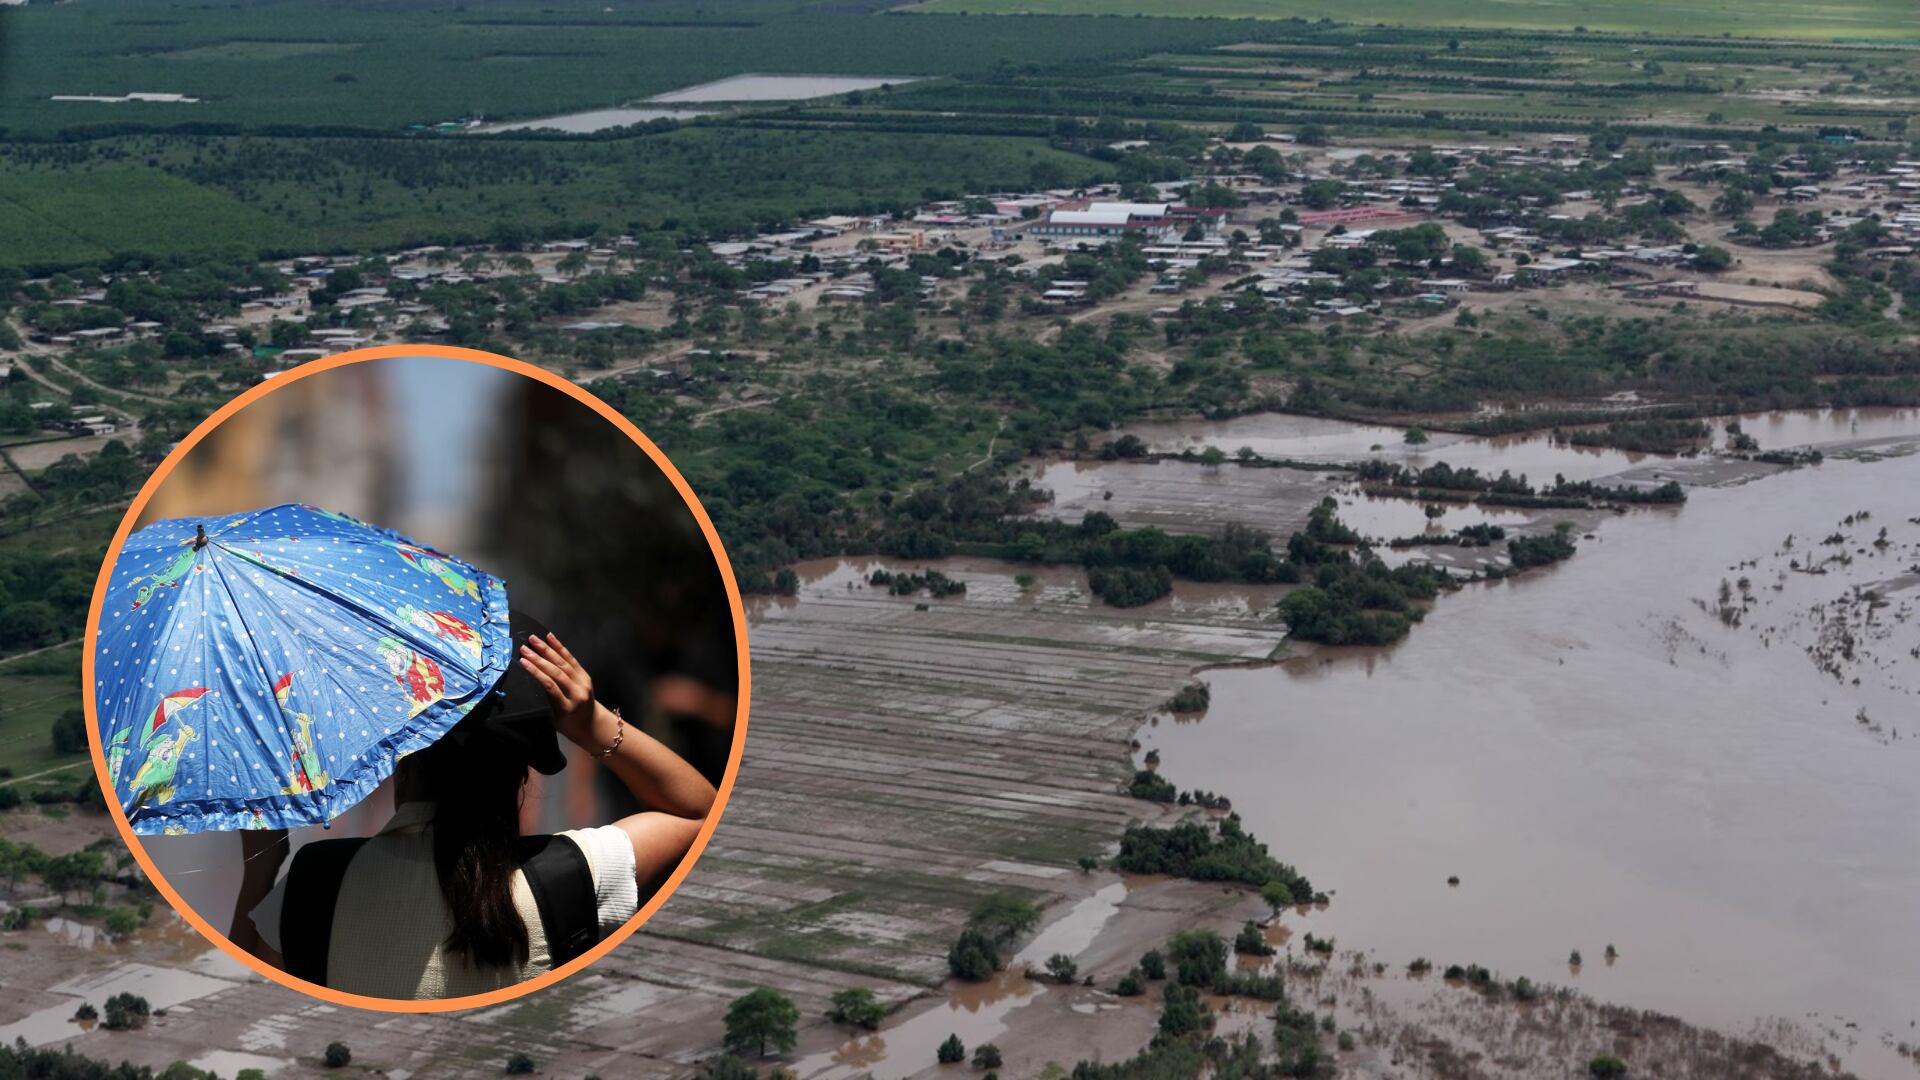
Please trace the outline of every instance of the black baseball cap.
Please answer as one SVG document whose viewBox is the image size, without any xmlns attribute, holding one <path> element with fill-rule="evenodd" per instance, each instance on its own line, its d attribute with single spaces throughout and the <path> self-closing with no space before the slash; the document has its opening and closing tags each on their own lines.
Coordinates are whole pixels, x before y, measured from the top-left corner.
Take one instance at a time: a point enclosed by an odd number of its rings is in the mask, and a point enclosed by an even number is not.
<svg viewBox="0 0 1920 1080">
<path fill-rule="evenodd" d="M 546 634 L 547 626 L 527 614 L 510 608 L 511 652 L 506 670 L 482 701 L 446 735 L 445 739 L 468 750 L 517 756 L 543 775 L 553 775 L 566 766 L 554 723 L 551 701 L 543 687 L 519 664 L 519 652 L 530 636 Z"/>
</svg>

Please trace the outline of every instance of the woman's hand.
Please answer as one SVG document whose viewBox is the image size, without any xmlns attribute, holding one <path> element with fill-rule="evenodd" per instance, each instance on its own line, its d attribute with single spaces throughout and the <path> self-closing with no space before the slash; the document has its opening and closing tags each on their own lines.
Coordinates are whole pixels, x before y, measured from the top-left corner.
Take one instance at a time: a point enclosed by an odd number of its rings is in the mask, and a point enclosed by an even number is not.
<svg viewBox="0 0 1920 1080">
<path fill-rule="evenodd" d="M 519 664 L 544 687 L 552 703 L 557 727 L 562 734 L 579 741 L 592 730 L 597 704 L 594 697 L 591 677 L 555 635 L 548 633 L 544 639 L 539 635 L 529 635 L 527 644 L 522 646 Z"/>
</svg>

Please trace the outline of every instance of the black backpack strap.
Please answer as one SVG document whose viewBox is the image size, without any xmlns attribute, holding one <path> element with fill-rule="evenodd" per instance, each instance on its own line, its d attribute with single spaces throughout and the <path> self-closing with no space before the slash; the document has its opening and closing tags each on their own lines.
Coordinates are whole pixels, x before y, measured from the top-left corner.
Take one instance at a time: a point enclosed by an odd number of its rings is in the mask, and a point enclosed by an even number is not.
<svg viewBox="0 0 1920 1080">
<path fill-rule="evenodd" d="M 597 901 L 591 868 L 581 847 L 569 837 L 542 835 L 521 839 L 522 870 L 537 905 L 550 955 L 551 967 L 556 969 L 584 953 L 599 941 Z"/>
<path fill-rule="evenodd" d="M 337 898 L 349 863 L 365 841 L 356 837 L 317 841 L 303 846 L 295 855 L 288 872 L 280 922 L 280 935 L 285 969 L 294 976 L 319 985 L 326 985 L 328 957 Z"/>
</svg>

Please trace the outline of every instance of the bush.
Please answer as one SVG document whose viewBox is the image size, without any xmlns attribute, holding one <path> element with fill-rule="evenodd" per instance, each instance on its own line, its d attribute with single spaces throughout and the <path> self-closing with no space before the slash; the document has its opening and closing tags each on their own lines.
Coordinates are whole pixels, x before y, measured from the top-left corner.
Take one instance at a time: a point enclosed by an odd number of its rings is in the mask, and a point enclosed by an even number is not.
<svg viewBox="0 0 1920 1080">
<path fill-rule="evenodd" d="M 978 929 L 971 927 L 964 929 L 949 950 L 948 959 L 950 973 L 956 978 L 977 982 L 988 980 L 998 970 L 1000 962 L 996 944 Z"/>
<path fill-rule="evenodd" d="M 509 1057 L 505 1066 L 505 1072 L 510 1075 L 522 1075 L 531 1074 L 536 1071 L 536 1063 L 532 1057 L 522 1052 L 516 1052 Z"/>
<path fill-rule="evenodd" d="M 84 712 L 76 707 L 64 711 L 54 719 L 51 728 L 52 745 L 56 753 L 63 754 L 85 753 L 88 749 Z"/>
<path fill-rule="evenodd" d="M 1166 978 L 1166 970 L 1164 958 L 1158 950 L 1150 950 L 1142 955 L 1139 966 L 1140 971 L 1150 980 L 1161 980 Z"/>
<path fill-rule="evenodd" d="M 1171 803 L 1177 800 L 1177 787 L 1151 770 L 1137 770 L 1128 789 L 1128 794 L 1135 798 L 1164 803 Z"/>
<path fill-rule="evenodd" d="M 350 1064 L 352 1055 L 349 1047 L 342 1042 L 335 1041 L 328 1044 L 323 1055 L 323 1062 L 329 1068 L 342 1068 Z"/>
<path fill-rule="evenodd" d="M 83 1002 L 76 1011 L 73 1018 L 76 1021 L 96 1021 L 99 1016 L 98 1010 L 89 1002 Z"/>
<path fill-rule="evenodd" d="M 938 1063 L 945 1064 L 957 1063 L 965 1060 L 966 1054 L 964 1045 L 957 1034 L 950 1034 L 945 1041 L 940 1044 L 936 1052 Z"/>
<path fill-rule="evenodd" d="M 1167 567 L 1162 565 L 1149 568 L 1139 568 L 1124 566 L 1095 568 L 1089 572 L 1089 587 L 1093 594 L 1113 606 L 1124 608 L 1141 606 L 1171 594 L 1173 578 Z"/>
<path fill-rule="evenodd" d="M 851 1024 L 871 1030 L 876 1029 L 884 1018 L 886 1010 L 879 1002 L 872 990 L 865 988 L 853 988 L 837 992 L 831 997 L 827 1016 L 835 1022 Z"/>
<path fill-rule="evenodd" d="M 144 997 L 124 992 L 108 999 L 106 1003 L 104 1025 L 108 1030 L 131 1030 L 144 1027 L 150 1015 L 150 1005 Z"/>
<path fill-rule="evenodd" d="M 1628 1065 L 1624 1060 L 1612 1055 L 1599 1055 L 1589 1061 L 1587 1070 L 1590 1076 L 1601 1080 L 1628 1076 Z"/>
<path fill-rule="evenodd" d="M 1269 956 L 1275 953 L 1274 947 L 1268 944 L 1260 927 L 1254 922 L 1250 920 L 1245 923 L 1236 936 L 1233 945 L 1234 952 L 1238 954 L 1260 956 Z"/>
<path fill-rule="evenodd" d="M 1116 995 L 1126 997 L 1138 996 L 1144 993 L 1145 988 L 1144 977 L 1137 967 L 1131 970 L 1121 977 L 1115 987 Z"/>
<path fill-rule="evenodd" d="M 1046 961 L 1045 968 L 1050 977 L 1062 984 L 1070 984 L 1077 979 L 1077 966 L 1073 958 L 1063 953 L 1055 953 Z"/>
<path fill-rule="evenodd" d="M 107 933 L 114 938 L 123 938 L 129 936 L 138 929 L 142 921 L 138 912 L 132 908 L 117 907 L 107 913 L 104 923 Z"/>
<path fill-rule="evenodd" d="M 1173 963 L 1177 980 L 1181 985 L 1207 987 L 1214 987 L 1226 973 L 1227 945 L 1219 935 L 1209 930 L 1196 929 L 1177 932 L 1169 941 L 1168 952 Z"/>
<path fill-rule="evenodd" d="M 994 1043 L 984 1043 L 976 1047 L 972 1060 L 973 1067 L 984 1069 L 998 1069 L 1003 1065 L 1002 1053 Z"/>
<path fill-rule="evenodd" d="M 1167 703 L 1166 708 L 1174 712 L 1197 712 L 1204 711 L 1210 703 L 1210 688 L 1207 683 L 1200 681 L 1193 681 L 1182 687 Z"/>
<path fill-rule="evenodd" d="M 1219 820 L 1218 832 L 1201 823 L 1189 821 L 1170 827 L 1132 826 L 1123 835 L 1120 851 L 1113 861 L 1115 868 L 1132 873 L 1160 873 L 1203 881 L 1235 882 L 1264 890 L 1269 881 L 1282 881 L 1293 898 L 1302 901 L 1315 895 L 1309 880 L 1292 867 L 1277 861 L 1242 828 L 1236 815 Z"/>
</svg>

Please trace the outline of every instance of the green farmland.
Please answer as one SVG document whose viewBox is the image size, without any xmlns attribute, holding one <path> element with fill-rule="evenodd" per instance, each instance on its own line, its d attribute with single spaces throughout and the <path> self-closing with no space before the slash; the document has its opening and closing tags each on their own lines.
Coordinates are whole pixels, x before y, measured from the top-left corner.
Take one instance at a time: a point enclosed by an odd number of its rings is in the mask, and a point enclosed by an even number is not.
<svg viewBox="0 0 1920 1080">
<path fill-rule="evenodd" d="M 1362 0 L 1337 4 L 1328 0 L 1193 0 L 1170 6 L 1162 0 L 927 0 L 913 10 L 947 13 L 1081 15 L 1165 15 L 1173 11 L 1184 17 L 1335 20 L 1347 23 L 1483 29 L 1570 30 L 1583 27 L 1590 31 L 1832 41 L 1920 41 L 1920 10 L 1906 0 L 1869 0 L 1794 2 L 1787 0 L 1686 0 L 1670 3 L 1641 0 L 1523 0 L 1513 3 L 1470 0 Z"/>
<path fill-rule="evenodd" d="M 0 8 L 0 128 L 26 133 L 78 127 L 218 125 L 396 130 L 471 116 L 508 119 L 601 108 L 741 73 L 945 76 L 1012 66 L 1131 57 L 1162 49 L 1204 47 L 1230 41 L 1245 33 L 1217 20 L 1153 24 L 1083 17 L 1035 20 L 773 13 L 769 4 L 725 3 L 703 15 L 649 11 L 644 17 L 583 1 L 466 5 L 449 10 L 409 4 L 333 8 L 272 2 L 168 5 L 162 14 L 140 0 L 92 0 L 79 4 Z M 53 101 L 55 95 L 118 95 L 137 92 L 188 94 L 196 103 Z"/>
<path fill-rule="evenodd" d="M 521 237 L 626 229 L 685 228 L 706 231 L 745 228 L 828 212 L 873 212 L 936 196 L 1010 185 L 1080 182 L 1107 174 L 1104 166 L 1033 139 L 850 132 L 687 128 L 654 136 L 608 141 L 337 139 L 322 141 L 249 137 L 129 136 L 61 146 L 0 146 L 0 266 L 72 265 L 121 257 L 177 258 L 369 250 L 494 237 L 506 229 Z"/>
</svg>

